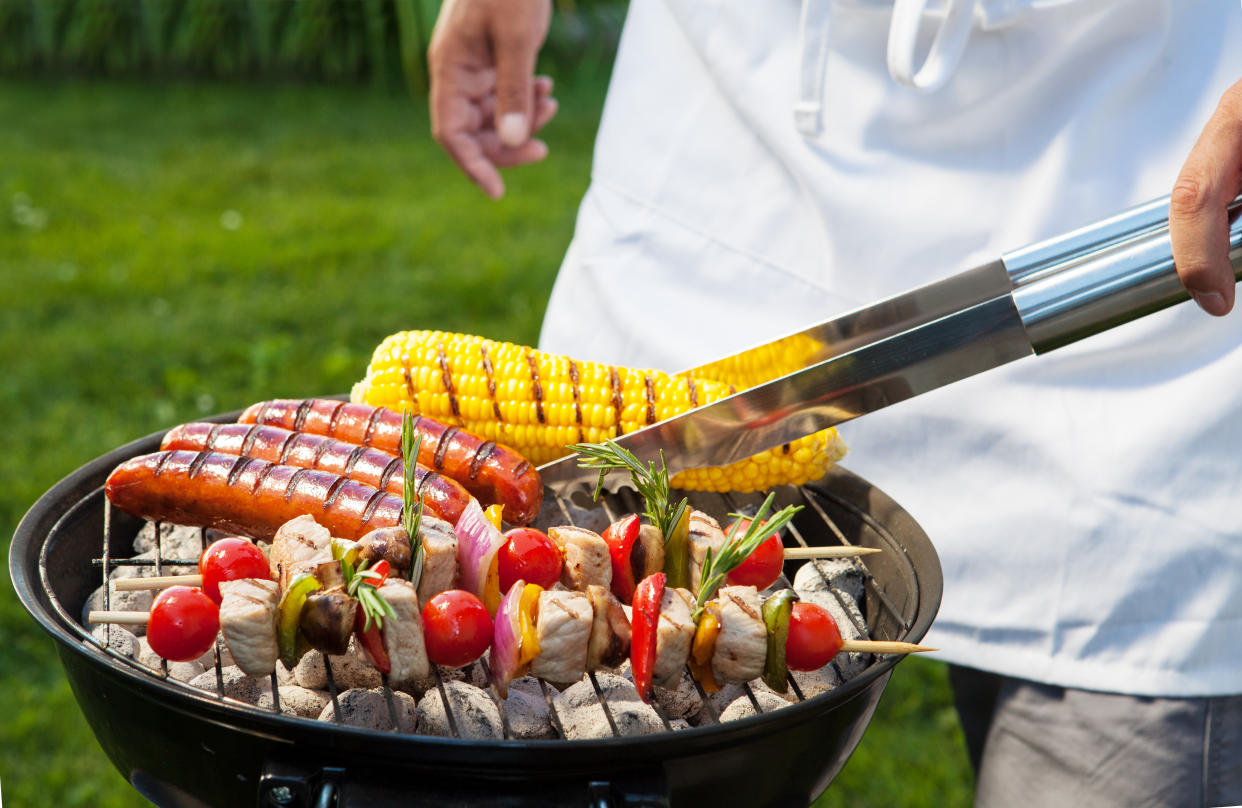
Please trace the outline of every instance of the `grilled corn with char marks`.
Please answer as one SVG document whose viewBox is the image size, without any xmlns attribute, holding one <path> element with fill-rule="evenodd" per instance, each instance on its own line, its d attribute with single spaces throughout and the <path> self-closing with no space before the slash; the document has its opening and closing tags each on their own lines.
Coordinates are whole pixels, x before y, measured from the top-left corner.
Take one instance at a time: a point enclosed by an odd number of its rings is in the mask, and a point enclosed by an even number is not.
<svg viewBox="0 0 1242 808">
<path fill-rule="evenodd" d="M 519 451 L 536 465 L 567 455 L 569 445 L 583 442 L 598 443 L 732 394 L 737 388 L 728 382 L 731 374 L 751 385 L 787 372 L 810 347 L 794 340 L 786 360 L 764 355 L 763 364 L 770 369 L 763 373 L 731 363 L 715 363 L 704 371 L 715 378 L 682 376 L 576 360 L 512 344 L 448 332 L 412 331 L 392 334 L 377 347 L 365 377 L 352 388 L 353 401 L 400 410 L 410 407 L 416 413 L 458 426 Z M 834 428 L 828 429 L 726 466 L 686 470 L 672 477 L 673 488 L 742 492 L 762 490 L 781 484 L 801 484 L 820 478 L 846 451 Z"/>
</svg>

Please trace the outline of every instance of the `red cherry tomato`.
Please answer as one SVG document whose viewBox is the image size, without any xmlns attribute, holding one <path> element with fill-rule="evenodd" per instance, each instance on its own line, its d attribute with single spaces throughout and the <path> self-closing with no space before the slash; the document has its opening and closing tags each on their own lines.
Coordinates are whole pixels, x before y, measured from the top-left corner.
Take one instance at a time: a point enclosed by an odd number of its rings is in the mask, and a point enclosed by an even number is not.
<svg viewBox="0 0 1242 808">
<path fill-rule="evenodd" d="M 778 533 L 774 533 L 762 543 L 738 566 L 727 575 L 727 582 L 731 585 L 752 585 L 761 591 L 769 587 L 780 577 L 784 558 L 783 546 Z M 739 520 L 738 532 L 746 530 L 751 520 Z"/>
<path fill-rule="evenodd" d="M 461 667 L 480 657 L 490 647 L 493 631 L 492 618 L 482 601 L 472 593 L 462 590 L 447 590 L 431 598 L 423 609 L 422 617 L 427 655 L 433 663 L 453 667 Z"/>
<path fill-rule="evenodd" d="M 235 537 L 219 539 L 203 551 L 199 563 L 199 571 L 203 578 L 202 591 L 218 605 L 221 600 L 219 586 L 220 582 L 248 578 L 271 579 L 269 563 L 259 548 L 246 539 Z"/>
<path fill-rule="evenodd" d="M 147 626 L 147 640 L 152 650 L 164 659 L 171 661 L 188 661 L 203 656 L 214 644 L 219 628 L 219 609 L 217 604 L 199 589 L 185 586 L 173 586 L 163 591 L 154 599 Z"/>
<path fill-rule="evenodd" d="M 835 657 L 842 647 L 842 639 L 835 621 L 829 612 L 819 605 L 807 602 L 793 603 L 788 637 L 786 643 L 786 662 L 789 669 L 799 671 L 813 671 L 823 667 Z"/>
<path fill-rule="evenodd" d="M 372 586 L 379 587 L 386 584 L 391 574 L 391 566 L 389 561 L 385 559 L 381 559 L 367 569 L 380 577 L 376 578 L 366 578 Z"/>
<path fill-rule="evenodd" d="M 563 562 L 560 550 L 547 535 L 537 529 L 521 527 L 512 529 L 505 534 L 506 541 L 498 553 L 498 568 L 500 589 L 502 593 L 508 592 L 516 581 L 521 580 L 538 585 L 546 589 L 551 588 L 559 581 Z"/>
</svg>

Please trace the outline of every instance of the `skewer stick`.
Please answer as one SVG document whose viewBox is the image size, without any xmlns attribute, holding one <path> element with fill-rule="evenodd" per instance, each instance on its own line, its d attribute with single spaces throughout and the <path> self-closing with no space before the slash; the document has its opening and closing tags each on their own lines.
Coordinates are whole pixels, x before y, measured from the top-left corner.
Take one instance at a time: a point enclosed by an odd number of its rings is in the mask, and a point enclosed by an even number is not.
<svg viewBox="0 0 1242 808">
<path fill-rule="evenodd" d="M 835 546 L 784 547 L 784 556 L 786 560 L 834 558 L 845 558 L 862 556 L 882 552 L 879 548 L 862 547 L 858 546 L 839 545 Z"/>
<path fill-rule="evenodd" d="M 135 591 L 161 589 L 176 585 L 192 586 L 197 587 L 202 585 L 202 576 L 198 574 L 188 574 L 184 575 L 154 576 L 114 580 L 114 591 Z"/>
<path fill-rule="evenodd" d="M 136 611 L 91 610 L 88 614 L 88 622 L 99 624 L 107 623 L 125 625 L 137 625 L 146 624 L 149 620 L 149 613 Z"/>
<path fill-rule="evenodd" d="M 847 652 L 881 654 L 902 654 L 935 651 L 939 649 L 907 642 L 892 641 L 843 640 L 841 651 Z"/>
</svg>

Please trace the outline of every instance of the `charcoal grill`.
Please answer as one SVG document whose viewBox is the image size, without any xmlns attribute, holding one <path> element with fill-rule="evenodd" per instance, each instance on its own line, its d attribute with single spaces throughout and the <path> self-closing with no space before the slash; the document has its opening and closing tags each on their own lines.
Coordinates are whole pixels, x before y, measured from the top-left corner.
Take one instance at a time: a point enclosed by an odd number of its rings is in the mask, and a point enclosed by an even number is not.
<svg viewBox="0 0 1242 808">
<path fill-rule="evenodd" d="M 721 724 L 710 714 L 708 725 L 654 735 L 566 741 L 548 690 L 544 691 L 560 741 L 527 741 L 508 738 L 488 741 L 396 734 L 298 718 L 224 699 L 217 660 L 217 693 L 194 689 L 105 647 L 78 622 L 84 602 L 114 567 L 128 563 L 140 521 L 107 505 L 102 486 L 112 468 L 131 457 L 157 450 L 162 431 L 117 449 L 74 471 L 37 501 L 19 524 L 10 551 L 10 571 L 21 603 L 53 638 L 75 696 L 107 756 L 136 789 L 160 806 L 377 806 L 542 805 L 631 806 L 706 805 L 805 806 L 828 785 L 857 745 L 899 657 L 876 657 L 862 673 L 831 691 L 805 699 L 794 683 L 798 703 L 765 714 L 748 686 L 745 691 L 759 715 Z M 884 550 L 865 561 L 864 615 L 872 638 L 919 641 L 928 629 L 941 600 L 942 576 L 936 552 L 917 523 L 877 487 L 838 467 L 817 484 L 778 491 L 778 504 L 806 505 L 788 531 L 787 544 L 856 544 Z M 548 495 L 540 521 L 550 523 L 603 521 L 637 508 L 633 492 L 622 491 L 597 503 Z M 737 511 L 758 498 L 692 494 L 693 505 L 715 515 Z M 157 544 L 156 565 L 195 564 L 197 559 L 162 558 Z M 616 732 L 607 700 L 595 684 L 610 726 Z M 236 420 L 233 412 L 213 420 Z"/>
</svg>

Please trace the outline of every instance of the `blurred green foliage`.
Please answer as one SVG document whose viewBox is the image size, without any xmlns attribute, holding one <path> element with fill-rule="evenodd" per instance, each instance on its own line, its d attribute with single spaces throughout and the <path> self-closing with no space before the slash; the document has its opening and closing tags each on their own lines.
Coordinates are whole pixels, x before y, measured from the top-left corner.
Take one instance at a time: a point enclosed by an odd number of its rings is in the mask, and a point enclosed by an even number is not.
<svg viewBox="0 0 1242 808">
<path fill-rule="evenodd" d="M 426 50 L 441 1 L 435 0 L 0 0 L 0 75 L 209 77 L 219 79 L 290 79 L 394 85 L 403 82 L 414 94 L 426 90 Z M 625 12 L 624 0 L 559 0 L 542 57 L 544 67 L 562 73 L 610 64 Z"/>
</svg>

